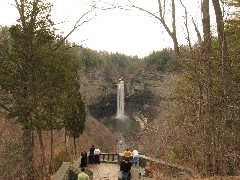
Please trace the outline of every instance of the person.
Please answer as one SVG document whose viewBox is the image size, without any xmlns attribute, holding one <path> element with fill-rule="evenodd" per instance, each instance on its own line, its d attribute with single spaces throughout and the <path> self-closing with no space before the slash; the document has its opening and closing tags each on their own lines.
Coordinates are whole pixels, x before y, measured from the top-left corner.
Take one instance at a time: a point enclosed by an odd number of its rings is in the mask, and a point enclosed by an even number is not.
<svg viewBox="0 0 240 180">
<path fill-rule="evenodd" d="M 85 168 L 83 168 L 85 167 L 81 168 L 81 173 L 78 174 L 78 180 L 89 180 L 89 176 L 85 173 Z"/>
<path fill-rule="evenodd" d="M 87 167 L 87 152 L 84 150 L 81 154 L 81 162 L 80 167 Z"/>
<path fill-rule="evenodd" d="M 89 159 L 89 163 L 92 164 L 95 162 L 94 159 L 94 151 L 95 149 L 93 144 L 92 146 L 89 151 L 90 151 Z"/>
<path fill-rule="evenodd" d="M 133 164 L 135 167 L 139 167 L 139 153 L 136 149 L 132 151 L 133 160 Z"/>
<path fill-rule="evenodd" d="M 131 167 L 131 162 L 130 164 L 129 159 L 123 159 L 123 160 L 120 165 L 120 170 L 122 173 L 122 180 L 130 180 L 131 176 L 131 171 L 130 173 Z"/>
<path fill-rule="evenodd" d="M 85 160 L 84 164 L 85 162 L 85 167 L 87 167 L 88 161 L 88 154 L 86 148 L 83 153 L 84 155 L 84 162 Z"/>
<path fill-rule="evenodd" d="M 124 152 L 124 157 L 125 161 L 127 158 L 129 161 L 132 154 L 130 150 L 128 149 L 127 148 Z"/>
<path fill-rule="evenodd" d="M 100 156 L 100 150 L 98 146 L 97 146 L 95 150 L 94 149 L 94 154 L 95 164 L 100 164 L 100 158 L 99 160 Z"/>
</svg>

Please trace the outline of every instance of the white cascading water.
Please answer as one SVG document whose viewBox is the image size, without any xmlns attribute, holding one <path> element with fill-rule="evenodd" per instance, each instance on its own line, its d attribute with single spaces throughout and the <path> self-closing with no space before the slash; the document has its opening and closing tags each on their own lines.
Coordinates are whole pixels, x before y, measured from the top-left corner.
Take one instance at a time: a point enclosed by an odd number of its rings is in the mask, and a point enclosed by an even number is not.
<svg viewBox="0 0 240 180">
<path fill-rule="evenodd" d="M 121 82 L 117 84 L 117 116 L 115 117 L 120 118 L 121 118 L 125 117 L 124 112 L 124 81 L 119 81 Z"/>
</svg>

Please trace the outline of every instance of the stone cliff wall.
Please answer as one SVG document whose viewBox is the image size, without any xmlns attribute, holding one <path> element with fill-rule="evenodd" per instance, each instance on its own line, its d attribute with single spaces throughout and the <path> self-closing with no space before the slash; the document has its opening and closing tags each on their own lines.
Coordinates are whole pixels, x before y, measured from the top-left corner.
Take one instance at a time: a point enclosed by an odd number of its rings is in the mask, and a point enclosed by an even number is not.
<svg viewBox="0 0 240 180">
<path fill-rule="evenodd" d="M 133 114 L 139 111 L 150 120 L 156 118 L 158 112 L 158 108 L 162 99 L 161 93 L 159 90 L 164 75 L 157 70 L 142 70 L 136 75 L 131 78 L 125 81 L 125 111 L 128 116 L 133 116 Z M 95 70 L 90 69 L 79 72 L 81 80 L 81 90 L 85 101 L 89 109 L 91 115 L 98 119 L 102 119 L 114 116 L 116 114 L 117 92 L 116 82 L 110 81 L 106 74 L 99 70 Z"/>
<path fill-rule="evenodd" d="M 155 69 L 145 69 L 140 71 L 134 76 L 130 78 L 126 78 L 125 83 L 125 112 L 129 117 L 133 117 L 141 113 L 141 117 L 146 118 L 150 121 L 154 120 L 164 108 L 162 105 L 167 98 L 166 94 L 171 91 L 172 86 L 167 85 L 169 80 L 169 74 L 163 74 L 162 72 Z M 112 117 L 116 115 L 117 97 L 117 88 L 116 83 L 109 79 L 105 73 L 101 70 L 92 69 L 89 69 L 79 72 L 81 81 L 81 90 L 85 101 L 87 105 L 91 115 L 97 119 L 102 119 Z"/>
</svg>

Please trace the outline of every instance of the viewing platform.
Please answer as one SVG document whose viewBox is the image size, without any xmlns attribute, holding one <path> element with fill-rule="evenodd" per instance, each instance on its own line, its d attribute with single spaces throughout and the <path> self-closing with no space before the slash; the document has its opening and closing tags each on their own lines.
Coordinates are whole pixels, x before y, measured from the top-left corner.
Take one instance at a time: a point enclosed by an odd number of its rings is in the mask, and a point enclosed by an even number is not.
<svg viewBox="0 0 240 180">
<path fill-rule="evenodd" d="M 116 180 L 120 179 L 121 176 L 120 167 L 119 165 L 122 160 L 122 154 L 112 153 L 101 153 L 100 158 L 100 164 L 88 164 L 86 168 L 86 172 L 89 176 L 91 180 Z M 54 180 L 77 180 L 77 174 L 81 172 L 81 168 L 79 167 L 81 159 L 82 158 L 78 158 L 74 163 L 66 162 L 64 162 L 61 167 L 58 171 L 52 178 Z M 131 171 L 132 177 L 132 179 L 137 180 L 139 179 L 139 175 L 142 170 L 143 172 L 143 167 L 132 167 Z M 142 180 L 146 179 L 146 180 L 150 178 L 142 177 Z"/>
<path fill-rule="evenodd" d="M 122 160 L 123 154 L 111 153 L 101 153 L 100 158 L 100 164 L 88 164 L 86 168 L 86 172 L 89 176 L 91 180 L 120 180 L 121 174 L 119 165 Z M 139 163 L 140 167 L 136 167 L 132 166 L 131 172 L 132 178 L 132 180 L 148 180 L 152 179 L 148 177 L 144 177 L 141 175 L 144 170 L 145 166 L 146 168 L 147 163 L 152 162 L 157 163 L 163 170 L 168 172 L 170 173 L 169 177 L 175 177 L 184 172 L 186 175 L 187 173 L 189 177 L 194 177 L 194 173 L 191 169 L 187 169 L 181 166 L 175 165 L 177 164 L 168 163 L 163 161 L 150 158 L 143 155 L 140 155 Z M 80 158 L 73 162 L 74 163 L 68 162 L 64 162 L 60 168 L 55 175 L 53 175 L 51 179 L 54 180 L 77 180 L 77 175 L 81 172 L 81 168 L 79 167 L 81 159 L 82 158 Z"/>
</svg>

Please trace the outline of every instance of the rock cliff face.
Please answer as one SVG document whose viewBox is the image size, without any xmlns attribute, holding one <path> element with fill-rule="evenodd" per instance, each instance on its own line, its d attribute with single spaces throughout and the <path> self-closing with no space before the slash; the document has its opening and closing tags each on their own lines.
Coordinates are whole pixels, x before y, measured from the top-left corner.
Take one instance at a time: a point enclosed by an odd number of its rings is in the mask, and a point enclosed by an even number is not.
<svg viewBox="0 0 240 180">
<path fill-rule="evenodd" d="M 94 73 L 92 72 L 85 71 L 85 78 L 82 78 L 83 92 L 89 112 L 93 117 L 109 127 L 113 132 L 118 134 L 118 137 L 124 138 L 124 142 L 128 142 L 126 145 L 131 148 L 136 147 L 140 149 L 140 151 L 150 154 L 153 156 L 157 157 L 164 154 L 164 139 L 169 131 L 168 129 L 171 125 L 166 118 L 174 109 L 174 104 L 169 99 L 173 90 L 173 81 L 177 79 L 177 74 L 163 73 L 154 69 L 145 69 L 140 71 L 134 76 L 124 79 L 125 87 L 125 113 L 129 119 L 125 122 L 121 122 L 114 120 L 117 110 L 116 111 L 117 103 L 117 91 L 116 82 L 107 79 L 109 78 L 99 71 L 96 71 L 92 78 L 87 78 L 89 73 Z M 130 124 L 132 127 L 128 128 Z"/>
<path fill-rule="evenodd" d="M 160 88 L 162 83 L 164 75 L 160 72 L 155 70 L 156 69 L 145 69 L 147 70 L 143 70 L 136 75 L 131 81 L 126 83 L 126 108 L 129 115 L 132 116 L 137 113 L 151 121 L 157 117 L 159 107 L 161 102 L 164 98 L 159 90 L 159 86 Z"/>
<path fill-rule="evenodd" d="M 102 118 L 114 116 L 116 112 L 116 86 L 114 82 L 112 82 L 102 70 L 92 69 L 86 69 L 79 72 L 81 86 L 81 90 L 83 97 L 83 99 L 86 104 L 91 115 L 97 119 L 102 119 Z"/>
<path fill-rule="evenodd" d="M 136 75 L 130 79 L 125 82 L 125 112 L 127 116 L 132 117 L 140 114 L 145 117 L 149 120 L 155 119 L 158 113 L 158 109 L 160 105 L 160 103 L 164 98 L 159 90 L 162 81 L 164 76 L 161 72 L 154 70 L 148 70 L 150 69 L 141 71 Z M 90 114 L 97 119 L 103 119 L 112 117 L 116 115 L 117 97 L 117 88 L 116 83 L 110 81 L 105 77 L 103 73 L 95 71 L 95 73 L 87 71 L 85 71 L 81 78 L 82 92 L 87 105 L 89 108 Z M 93 74 L 90 78 L 89 73 Z"/>
</svg>

